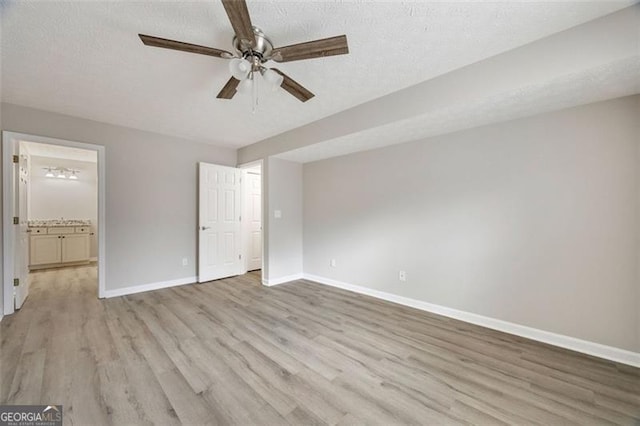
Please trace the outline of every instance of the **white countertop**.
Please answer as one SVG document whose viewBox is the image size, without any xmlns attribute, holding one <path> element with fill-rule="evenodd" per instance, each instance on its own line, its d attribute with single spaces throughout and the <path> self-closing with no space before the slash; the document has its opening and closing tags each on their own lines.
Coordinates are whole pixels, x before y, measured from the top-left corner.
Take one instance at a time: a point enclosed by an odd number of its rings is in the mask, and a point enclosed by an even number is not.
<svg viewBox="0 0 640 426">
<path fill-rule="evenodd" d="M 48 220 L 28 220 L 28 227 L 55 227 L 78 226 L 91 226 L 91 220 L 87 219 L 52 219 Z"/>
</svg>

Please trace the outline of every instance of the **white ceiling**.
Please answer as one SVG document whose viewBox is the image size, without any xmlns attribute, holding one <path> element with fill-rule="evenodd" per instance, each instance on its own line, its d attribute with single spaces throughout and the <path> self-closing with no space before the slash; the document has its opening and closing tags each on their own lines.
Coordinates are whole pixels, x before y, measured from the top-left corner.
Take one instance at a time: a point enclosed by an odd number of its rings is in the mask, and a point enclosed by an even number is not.
<svg viewBox="0 0 640 426">
<path fill-rule="evenodd" d="M 143 46 L 136 34 L 143 33 L 231 50 L 232 30 L 220 2 L 212 0 L 193 2 L 154 1 L 140 2 L 101 1 L 51 2 L 1 2 L 0 7 L 2 30 L 2 101 L 220 145 L 242 147 L 374 99 L 628 6 L 634 1 L 558 1 L 554 2 L 510 1 L 439 2 L 375 1 L 248 1 L 254 25 L 262 26 L 276 46 L 346 33 L 348 37 L 351 55 L 282 64 L 277 67 L 316 93 L 316 97 L 304 105 L 283 91 L 262 94 L 258 112 L 251 116 L 249 100 L 238 95 L 231 102 L 214 98 L 229 77 L 226 60 Z"/>
</svg>

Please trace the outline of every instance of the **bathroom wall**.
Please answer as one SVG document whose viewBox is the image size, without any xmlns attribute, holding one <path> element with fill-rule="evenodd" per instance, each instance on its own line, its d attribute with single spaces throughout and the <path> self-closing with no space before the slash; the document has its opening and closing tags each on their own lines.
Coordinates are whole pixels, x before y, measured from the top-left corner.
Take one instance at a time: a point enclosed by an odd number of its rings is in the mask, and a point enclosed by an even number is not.
<svg viewBox="0 0 640 426">
<path fill-rule="evenodd" d="M 31 161 L 29 198 L 29 219 L 90 219 L 92 224 L 92 230 L 90 255 L 93 259 L 97 256 L 97 163 L 37 156 L 31 156 Z M 78 180 L 45 177 L 47 167 L 57 167 L 78 170 Z"/>
</svg>

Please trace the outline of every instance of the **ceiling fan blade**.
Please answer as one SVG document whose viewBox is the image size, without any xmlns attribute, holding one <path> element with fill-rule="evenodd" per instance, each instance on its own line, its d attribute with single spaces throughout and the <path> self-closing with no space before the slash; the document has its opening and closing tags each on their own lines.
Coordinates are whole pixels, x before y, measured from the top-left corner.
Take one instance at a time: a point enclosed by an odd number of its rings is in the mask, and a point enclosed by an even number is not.
<svg viewBox="0 0 640 426">
<path fill-rule="evenodd" d="M 217 96 L 217 98 L 222 99 L 232 99 L 236 93 L 236 89 L 240 81 L 233 77 L 231 77 L 222 89 Z"/>
<path fill-rule="evenodd" d="M 346 35 L 332 37 L 276 48 L 272 51 L 271 59 L 277 62 L 285 62 L 344 54 L 349 54 L 347 39 Z"/>
<path fill-rule="evenodd" d="M 255 44 L 255 38 L 251 21 L 246 2 L 245 0 L 221 0 L 237 38 L 240 40 L 240 45 L 244 47 L 253 47 Z"/>
<path fill-rule="evenodd" d="M 181 51 L 200 54 L 222 58 L 228 59 L 234 57 L 231 53 L 226 51 L 214 48 L 192 44 L 167 39 L 140 34 L 139 36 L 143 43 L 148 46 L 158 47 Z"/>
<path fill-rule="evenodd" d="M 281 75 L 284 79 L 281 85 L 282 88 L 301 101 L 305 102 L 314 97 L 315 95 L 307 89 L 295 81 L 279 70 L 274 68 L 270 68 L 274 71 Z"/>
</svg>

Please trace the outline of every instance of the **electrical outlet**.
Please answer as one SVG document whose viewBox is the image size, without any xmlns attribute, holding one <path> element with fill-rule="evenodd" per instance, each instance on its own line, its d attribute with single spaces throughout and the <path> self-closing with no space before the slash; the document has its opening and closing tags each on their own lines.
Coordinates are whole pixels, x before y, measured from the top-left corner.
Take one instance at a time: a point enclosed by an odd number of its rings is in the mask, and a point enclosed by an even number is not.
<svg viewBox="0 0 640 426">
<path fill-rule="evenodd" d="M 399 280 L 403 282 L 406 282 L 407 280 L 407 276 L 406 271 L 401 270 L 400 272 L 399 270 Z"/>
<path fill-rule="evenodd" d="M 188 266 L 188 257 L 187 259 L 186 257 L 182 259 L 182 266 Z"/>
<path fill-rule="evenodd" d="M 330 262 L 330 266 L 332 267 L 336 267 L 337 264 L 336 259 L 331 259 Z"/>
</svg>

